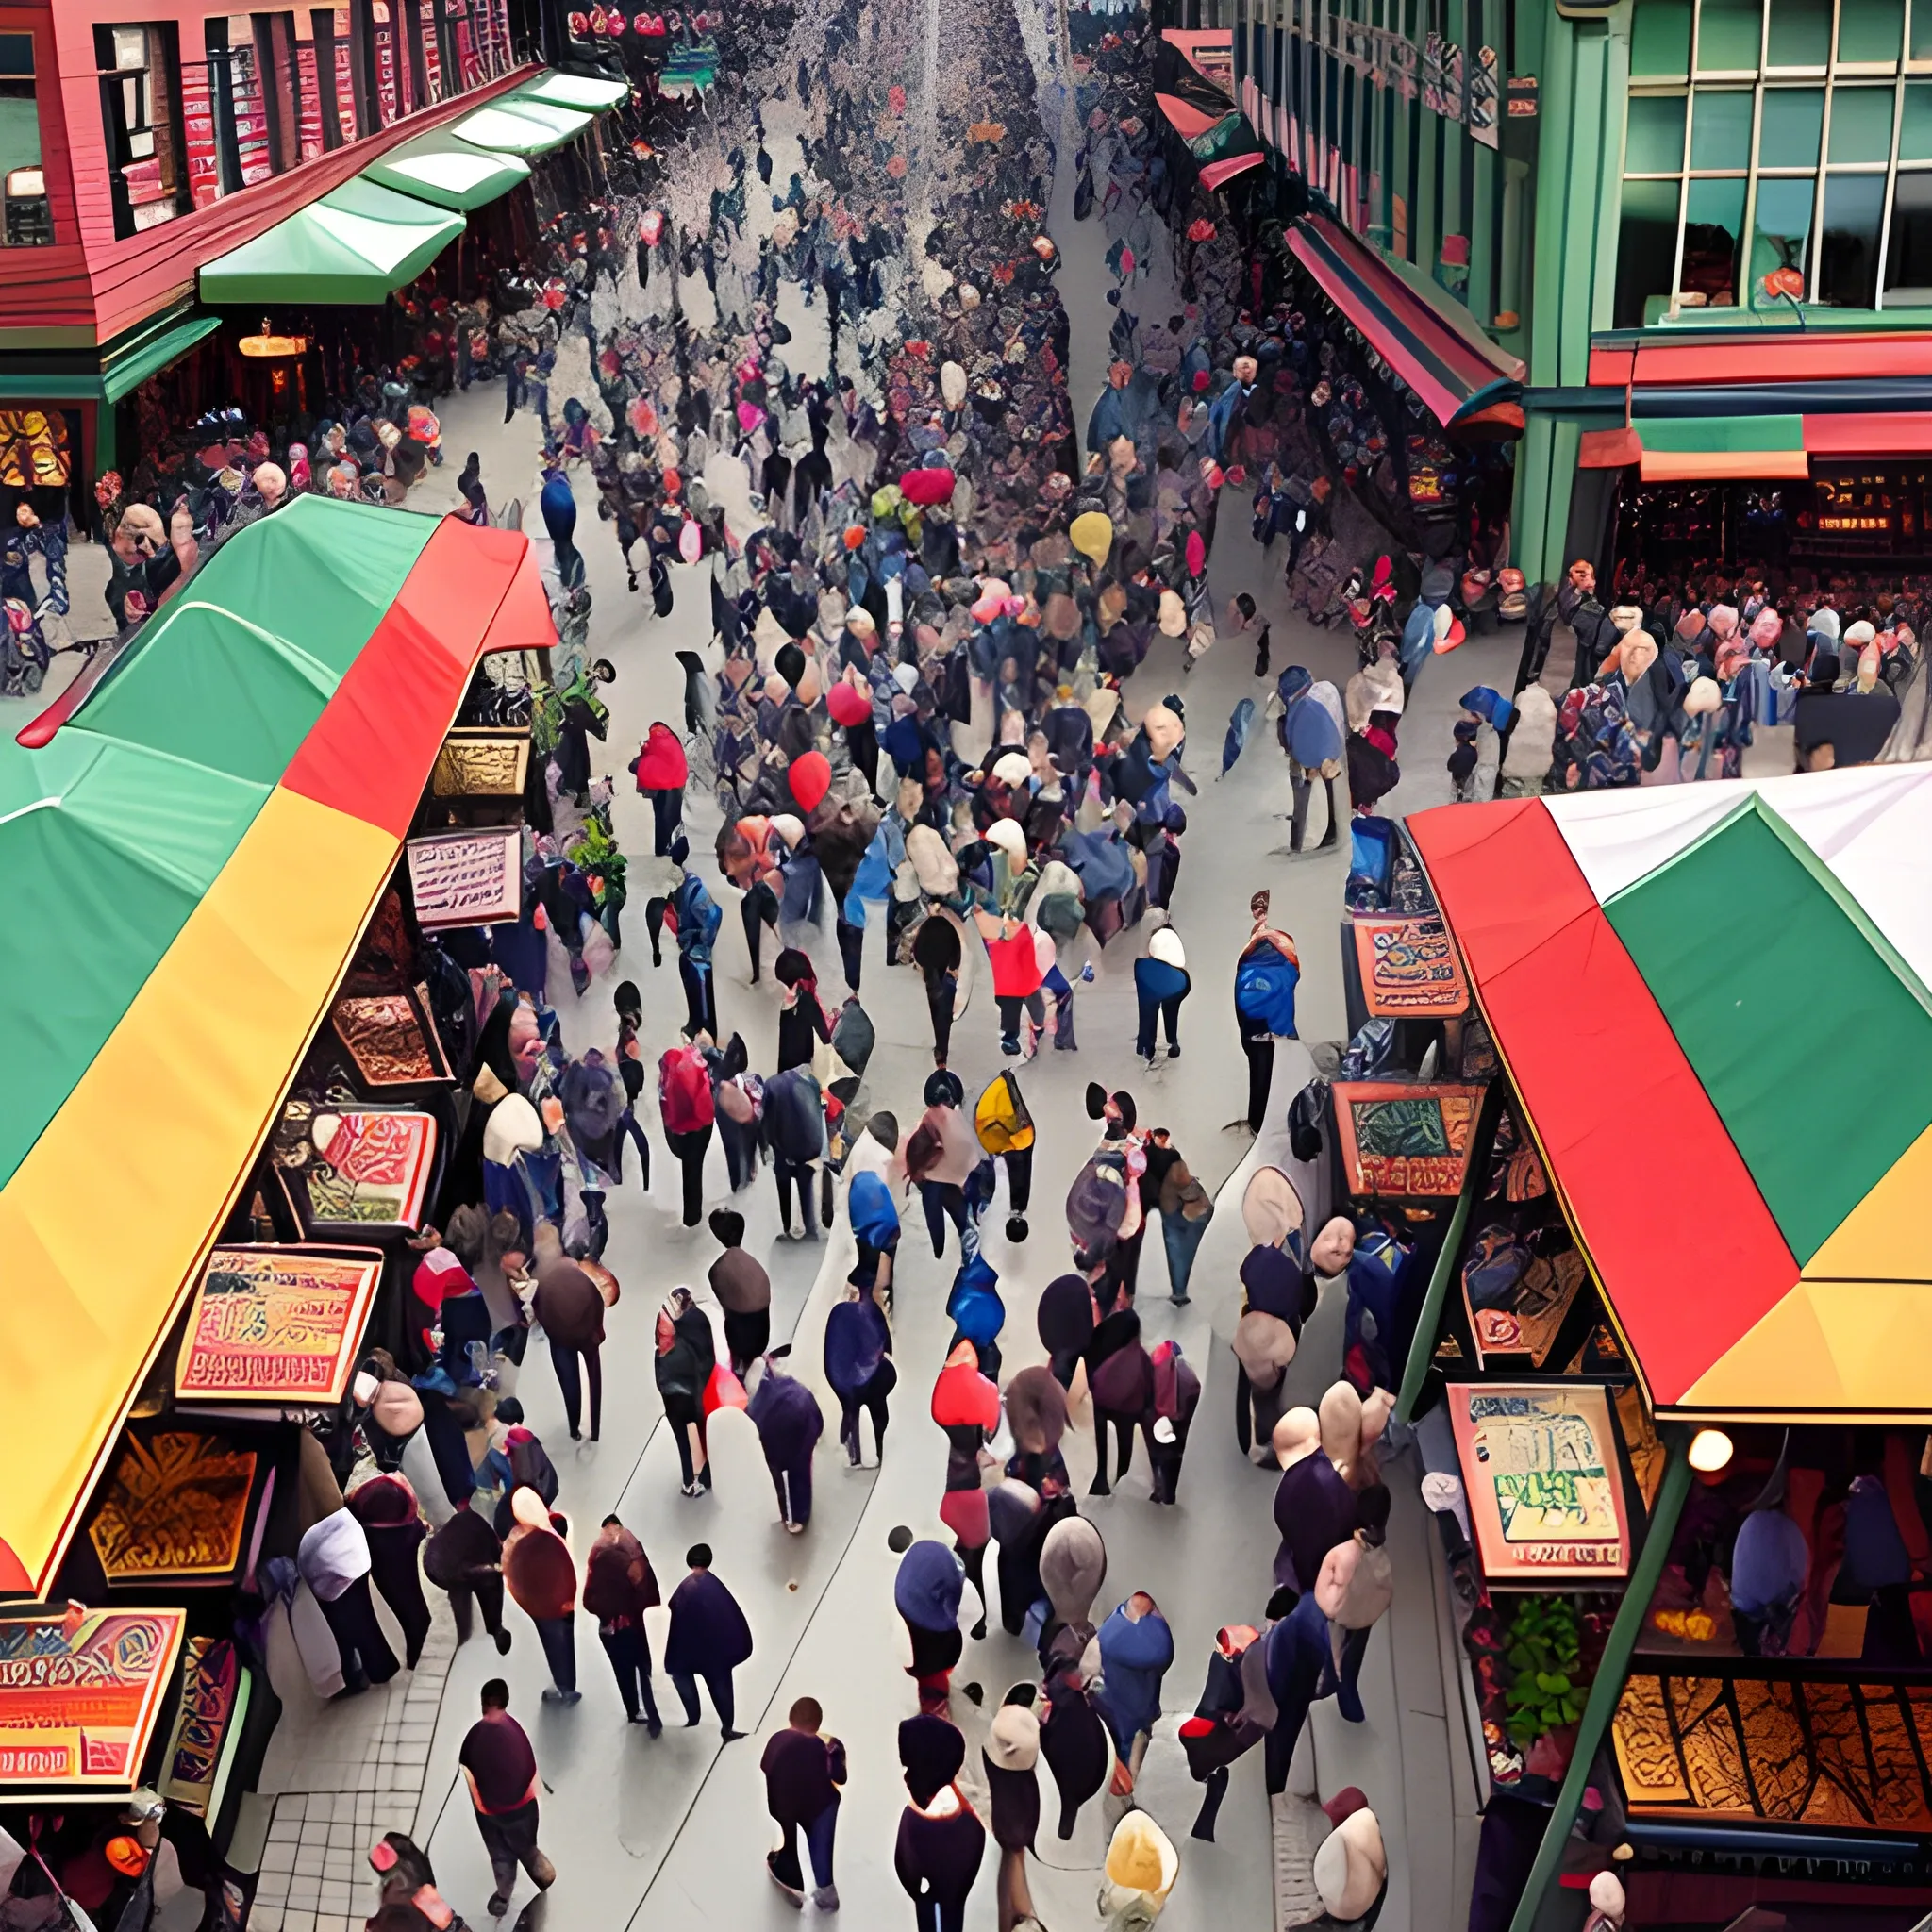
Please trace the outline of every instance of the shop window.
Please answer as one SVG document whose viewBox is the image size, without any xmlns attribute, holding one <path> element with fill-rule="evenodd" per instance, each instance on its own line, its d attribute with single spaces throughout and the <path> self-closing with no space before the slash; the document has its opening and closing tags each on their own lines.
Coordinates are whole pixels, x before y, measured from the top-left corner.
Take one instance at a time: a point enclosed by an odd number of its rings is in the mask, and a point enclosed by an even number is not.
<svg viewBox="0 0 1932 1932">
<path fill-rule="evenodd" d="M 1815 177 L 1762 177 L 1758 180 L 1749 279 L 1754 307 L 1787 308 L 1787 299 L 1810 300 L 1811 291 L 1807 273 L 1816 187 Z"/>
<path fill-rule="evenodd" d="M 1742 172 L 1748 168 L 1756 101 L 1751 91 L 1714 92 L 1700 89 L 1694 96 L 1690 168 L 1699 173 Z"/>
<path fill-rule="evenodd" d="M 1885 300 L 1888 307 L 1932 307 L 1932 173 L 1905 173 L 1897 176 L 1886 256 Z"/>
<path fill-rule="evenodd" d="M 1679 182 L 1625 182 L 1623 192 L 1613 320 L 1614 327 L 1639 327 L 1661 320 L 1670 304 L 1679 223 L 1681 191 Z"/>
<path fill-rule="evenodd" d="M 1882 64 L 1894 67 L 1899 60 L 1903 40 L 1904 0 L 1840 0 L 1836 59 L 1841 64 Z"/>
<path fill-rule="evenodd" d="M 1624 171 L 1630 175 L 1677 174 L 1684 166 L 1687 98 L 1679 94 L 1665 96 L 1636 96 L 1630 100 L 1627 123 Z"/>
<path fill-rule="evenodd" d="M 168 25 L 98 25 L 94 30 L 95 59 L 100 75 L 105 143 L 109 165 L 116 237 L 124 239 L 168 222 L 190 208 L 181 154 L 177 29 Z"/>
<path fill-rule="evenodd" d="M 1827 175 L 1820 237 L 1817 300 L 1828 304 L 1856 309 L 1875 307 L 1880 237 L 1886 183 L 1882 173 Z"/>
<path fill-rule="evenodd" d="M 0 246 L 51 245 L 55 239 L 42 166 L 37 103 L 34 42 L 31 33 L 0 33 Z"/>
<path fill-rule="evenodd" d="M 1771 0 L 1767 27 L 1766 66 L 1774 69 L 1822 69 L 1828 63 L 1833 12 L 1831 0 Z"/>
<path fill-rule="evenodd" d="M 1739 177 L 1728 179 L 1696 179 L 1690 184 L 1687 195 L 1682 261 L 1678 275 L 1678 305 L 1683 308 L 1730 308 L 1736 306 L 1748 181 Z"/>
<path fill-rule="evenodd" d="M 1699 11 L 1695 66 L 1700 73 L 1757 72 L 1761 60 L 1762 0 L 1702 0 Z"/>
<path fill-rule="evenodd" d="M 1820 156 L 1825 95 L 1823 89 L 1767 89 L 1764 93 L 1758 145 L 1758 166 L 1763 169 L 1816 168 Z"/>
</svg>

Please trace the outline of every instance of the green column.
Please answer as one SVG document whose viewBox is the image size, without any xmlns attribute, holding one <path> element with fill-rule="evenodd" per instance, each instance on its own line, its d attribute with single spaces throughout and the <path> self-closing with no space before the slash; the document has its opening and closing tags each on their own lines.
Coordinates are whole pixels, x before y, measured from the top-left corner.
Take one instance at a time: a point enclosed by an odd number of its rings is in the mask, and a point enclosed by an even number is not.
<svg viewBox="0 0 1932 1932">
<path fill-rule="evenodd" d="M 1687 1431 L 1675 1427 L 1666 1432 L 1670 1458 L 1645 1534 L 1642 1550 L 1629 1578 L 1593 1682 L 1579 1727 L 1574 1750 L 1523 1893 L 1511 1920 L 1509 1932 L 1532 1932 L 1542 1901 L 1557 1874 L 1564 1845 L 1579 1808 L 1591 1764 L 1607 1730 L 1623 1689 L 1630 1659 L 1687 1496 L 1690 1481 Z"/>
</svg>

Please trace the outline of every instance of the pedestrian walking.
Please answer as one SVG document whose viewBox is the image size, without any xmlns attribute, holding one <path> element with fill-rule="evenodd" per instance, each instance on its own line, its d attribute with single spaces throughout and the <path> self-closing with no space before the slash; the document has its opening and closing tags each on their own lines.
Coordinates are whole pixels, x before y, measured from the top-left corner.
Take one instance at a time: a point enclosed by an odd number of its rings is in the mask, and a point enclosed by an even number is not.
<svg viewBox="0 0 1932 1932">
<path fill-rule="evenodd" d="M 716 1365 L 715 1342 L 708 1319 L 694 1306 L 690 1290 L 681 1286 L 674 1290 L 658 1312 L 656 1327 L 655 1376 L 667 1423 L 672 1427 L 680 1460 L 682 1494 L 698 1497 L 710 1488 L 712 1479 L 705 1438 L 704 1399 Z"/>
<path fill-rule="evenodd" d="M 474 1806 L 479 1831 L 491 1864 L 495 1889 L 485 1908 L 491 1918 L 500 1918 L 507 1912 L 520 1865 L 541 1891 L 555 1883 L 556 1868 L 539 1847 L 538 1766 L 527 1735 L 508 1711 L 509 1689 L 502 1679 L 491 1679 L 481 1688 L 481 1716 L 465 1736 L 458 1759 Z"/>
<path fill-rule="evenodd" d="M 1026 1854 L 1034 1852 L 1041 1813 L 1038 1768 L 1041 1729 L 1034 1709 L 1035 1690 L 1029 1683 L 1013 1687 L 991 1722 L 981 1757 L 990 1796 L 992 1837 L 999 1849 L 996 1904 L 998 1932 L 1012 1932 L 1022 1922 L 1035 1920 L 1035 1910 L 1026 1875 Z"/>
<path fill-rule="evenodd" d="M 659 1110 L 666 1141 L 680 1164 L 682 1178 L 682 1224 L 690 1228 L 698 1225 L 702 1208 L 704 1161 L 712 1135 L 715 1114 L 709 1069 L 701 1046 L 691 1043 L 667 1049 L 659 1060 Z"/>
<path fill-rule="evenodd" d="M 1236 963 L 1234 1003 L 1240 1039 L 1249 1065 L 1249 1090 L 1245 1120 L 1250 1130 L 1257 1133 L 1266 1115 L 1274 1062 L 1274 1040 L 1296 1037 L 1296 997 L 1299 976 L 1298 956 L 1291 937 L 1267 924 L 1271 895 L 1265 889 L 1250 896 L 1251 933 Z"/>
<path fill-rule="evenodd" d="M 932 1774 L 943 1757 L 908 1768 L 906 1779 L 910 1801 L 902 1812 L 894 1850 L 894 1869 L 904 1889 L 914 1903 L 917 1932 L 963 1932 L 966 1904 L 983 1858 L 986 1835 L 984 1825 L 955 1782 L 965 1746 L 961 1738 L 952 1770 L 936 1782 Z M 929 1718 L 908 1721 L 953 1730 L 943 1720 Z M 906 1725 L 902 1725 L 902 1757 L 905 1754 Z"/>
<path fill-rule="evenodd" d="M 669 857 L 681 825 L 685 788 L 689 776 L 687 758 L 682 742 L 672 726 L 660 721 L 652 724 L 636 758 L 629 763 L 639 792 L 650 799 L 654 817 L 654 856 Z"/>
<path fill-rule="evenodd" d="M 1104 1690 L 1097 1700 L 1115 1743 L 1117 1761 L 1111 1788 L 1114 1795 L 1126 1796 L 1133 1792 L 1154 1727 L 1159 1717 L 1162 1680 L 1174 1657 L 1172 1631 L 1151 1594 L 1136 1591 L 1100 1625 L 1097 1635 Z"/>
<path fill-rule="evenodd" d="M 875 1295 L 881 1255 L 861 1245 L 860 1257 L 849 1281 L 854 1296 L 835 1304 L 827 1315 L 824 1346 L 824 1376 L 841 1403 L 840 1442 L 846 1449 L 850 1467 L 861 1467 L 860 1413 L 870 1411 L 875 1439 L 875 1462 L 882 1462 L 884 1434 L 889 1417 L 888 1401 L 898 1376 L 891 1356 L 892 1334 Z M 871 1174 L 855 1178 L 854 1194 L 863 1180 L 883 1192 L 883 1184 Z"/>
<path fill-rule="evenodd" d="M 723 1310 L 726 1347 L 732 1370 L 742 1379 L 752 1362 L 764 1354 L 770 1340 L 771 1282 L 767 1270 L 741 1246 L 745 1230 L 744 1216 L 729 1208 L 712 1211 L 708 1224 L 723 1250 L 710 1266 L 707 1279 Z"/>
<path fill-rule="evenodd" d="M 1337 1706 L 1345 1722 L 1362 1723 L 1365 1715 L 1357 1685 L 1373 1626 L 1393 1603 L 1392 1565 L 1385 1544 L 1391 1500 L 1388 1489 L 1378 1482 L 1361 1491 L 1356 1497 L 1356 1526 L 1350 1538 L 1327 1551 L 1312 1592 L 1330 1627 L 1338 1682 Z"/>
<path fill-rule="evenodd" d="M 906 1671 L 915 1679 L 921 1711 L 941 1716 L 949 1706 L 951 1674 L 964 1650 L 958 1621 L 965 1570 L 955 1553 L 934 1540 L 919 1540 L 906 1547 L 895 1574 L 894 1606 L 907 1627 L 912 1658 Z"/>
<path fill-rule="evenodd" d="M 812 1454 L 823 1431 L 823 1418 L 817 1397 L 804 1384 L 785 1373 L 774 1355 L 767 1355 L 755 1362 L 747 1385 L 747 1412 L 755 1426 L 774 1484 L 783 1526 L 791 1534 L 801 1534 L 809 1523 L 812 1499 Z"/>
<path fill-rule="evenodd" d="M 1150 1070 L 1155 1064 L 1158 1024 L 1166 1031 L 1168 1059 L 1179 1058 L 1178 1028 L 1179 1008 L 1191 990 L 1191 983 L 1180 937 L 1171 926 L 1161 926 L 1150 939 L 1147 954 L 1135 961 L 1134 975 L 1138 1008 L 1137 1056 Z"/>
<path fill-rule="evenodd" d="M 512 1600 L 535 1622 L 553 1680 L 542 1700 L 574 1707 L 582 1697 L 576 1687 L 575 1635 L 577 1580 L 575 1565 L 564 1536 L 565 1519 L 551 1512 L 534 1490 L 520 1487 L 510 1498 L 514 1524 L 504 1544 L 504 1577 Z"/>
<path fill-rule="evenodd" d="M 689 1573 L 673 1592 L 669 1604 L 671 1620 L 665 1662 L 685 1709 L 687 1727 L 696 1727 L 701 1719 L 696 1682 L 702 1677 L 721 1722 L 724 1742 L 743 1736 L 735 1726 L 733 1671 L 753 1654 L 753 1638 L 743 1612 L 725 1585 L 711 1573 L 712 1552 L 708 1544 L 698 1543 L 686 1552 Z"/>
<path fill-rule="evenodd" d="M 468 1641 L 473 1628 L 472 1605 L 481 1611 L 484 1627 L 501 1656 L 508 1654 L 512 1637 L 502 1622 L 504 1589 L 501 1568 L 502 1541 L 487 1519 L 472 1507 L 460 1507 L 428 1538 L 423 1552 L 423 1573 L 448 1595 L 459 1644 Z"/>
<path fill-rule="evenodd" d="M 598 1620 L 599 1637 L 612 1667 L 628 1723 L 644 1723 L 652 1739 L 660 1735 L 662 1724 L 652 1689 L 652 1662 L 643 1612 L 660 1604 L 659 1589 L 641 1541 L 614 1514 L 605 1518 L 587 1556 L 582 1606 Z"/>
<path fill-rule="evenodd" d="M 378 1474 L 364 1480 L 348 1493 L 347 1506 L 363 1527 L 371 1556 L 371 1581 L 395 1616 L 406 1640 L 405 1669 L 415 1670 L 430 1627 L 430 1611 L 424 1595 L 417 1552 L 428 1535 L 413 1489 L 403 1475 Z"/>
<path fill-rule="evenodd" d="M 590 1441 L 599 1441 L 602 1399 L 601 1353 L 606 1305 L 598 1284 L 577 1262 L 565 1256 L 555 1228 L 545 1221 L 535 1230 L 536 1285 L 531 1312 L 544 1331 L 560 1391 L 571 1440 L 582 1440 L 583 1383 L 588 1382 Z"/>
<path fill-rule="evenodd" d="M 765 1779 L 768 1810 L 780 1829 L 781 1845 L 766 1857 L 767 1871 L 782 1894 L 802 1909 L 806 1893 L 798 1849 L 798 1836 L 803 1832 L 811 1861 L 814 1885 L 813 1903 L 821 1911 L 837 1911 L 840 1902 L 834 1879 L 833 1854 L 841 1788 L 848 1778 L 845 1748 L 839 1739 L 823 1735 L 824 1714 L 818 1700 L 804 1696 L 791 1706 L 787 1727 L 768 1740 L 759 1766 Z"/>
<path fill-rule="evenodd" d="M 1195 1255 L 1215 1210 L 1212 1197 L 1188 1165 L 1166 1127 L 1156 1127 L 1148 1134 L 1144 1146 L 1146 1165 L 1139 1182 L 1143 1215 L 1158 1210 L 1173 1304 L 1185 1307 L 1190 1301 L 1189 1286 Z"/>
</svg>

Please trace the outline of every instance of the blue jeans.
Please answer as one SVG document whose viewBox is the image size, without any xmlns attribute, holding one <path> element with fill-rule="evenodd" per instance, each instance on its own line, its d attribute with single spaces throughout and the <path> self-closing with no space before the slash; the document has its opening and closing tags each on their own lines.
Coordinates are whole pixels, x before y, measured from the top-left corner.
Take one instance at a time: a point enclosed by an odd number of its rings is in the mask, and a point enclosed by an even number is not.
<svg viewBox="0 0 1932 1932">
<path fill-rule="evenodd" d="M 803 1827 L 811 1863 L 815 1886 L 824 1889 L 833 1885 L 833 1850 L 840 1801 L 835 1797 L 832 1803 Z M 782 1844 L 768 1859 L 774 1878 L 795 1890 L 803 1890 L 803 1876 L 798 1851 L 799 1824 L 780 1823 Z"/>
<path fill-rule="evenodd" d="M 1208 1224 L 1208 1217 L 1190 1221 L 1182 1214 L 1170 1215 L 1163 1211 L 1160 1216 L 1162 1235 L 1167 1257 L 1172 1297 L 1177 1301 L 1187 1298 L 1191 1269 L 1198 1248 Z"/>
</svg>

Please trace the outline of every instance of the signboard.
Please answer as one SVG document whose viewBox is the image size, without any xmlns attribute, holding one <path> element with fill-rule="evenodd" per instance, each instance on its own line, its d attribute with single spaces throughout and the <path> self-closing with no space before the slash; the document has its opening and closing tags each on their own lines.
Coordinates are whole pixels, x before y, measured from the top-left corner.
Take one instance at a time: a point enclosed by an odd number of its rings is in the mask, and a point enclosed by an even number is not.
<svg viewBox="0 0 1932 1932">
<path fill-rule="evenodd" d="M 531 746 L 530 733 L 458 727 L 449 734 L 438 755 L 431 775 L 431 791 L 436 797 L 495 796 L 521 796 L 525 788 Z"/>
<path fill-rule="evenodd" d="M 177 1399 L 334 1404 L 345 1391 L 382 1269 L 380 1254 L 352 1258 L 308 1254 L 296 1249 L 220 1247 L 210 1253 L 180 1347 L 176 1375 Z"/>
<path fill-rule="evenodd" d="M 1445 1391 L 1472 1523 L 1485 1575 L 1491 1584 L 1532 1586 L 1604 1583 L 1623 1578 L 1630 1566 L 1630 1538 L 1607 1392 L 1601 1384 L 1451 1384 Z"/>
<path fill-rule="evenodd" d="M 342 996 L 330 1009 L 330 1024 L 354 1063 L 359 1081 L 371 1089 L 422 1085 L 449 1078 L 448 1066 L 434 1030 L 407 991 Z"/>
<path fill-rule="evenodd" d="M 1471 1137 L 1483 1096 L 1482 1088 L 1446 1083 L 1335 1082 L 1332 1091 L 1344 1176 L 1350 1192 L 1358 1197 L 1454 1197 L 1460 1192 L 1468 1162 Z"/>
<path fill-rule="evenodd" d="M 162 1797 L 202 1819 L 211 1819 L 219 1814 L 225 1769 L 231 1761 L 250 1698 L 251 1674 L 242 1664 L 234 1643 L 230 1640 L 198 1636 L 187 1645 L 180 1702 L 164 1757 L 158 1790 Z"/>
<path fill-rule="evenodd" d="M 179 1609 L 93 1610 L 75 1608 L 0 1624 L 0 1793 L 11 1795 L 50 1786 L 134 1789 L 183 1642 L 185 1613 Z"/>
<path fill-rule="evenodd" d="M 409 840 L 407 846 L 409 876 L 418 922 L 425 930 L 516 921 L 521 910 L 521 830 L 513 827 L 441 834 Z"/>
<path fill-rule="evenodd" d="M 427 1115 L 414 1112 L 347 1109 L 314 1116 L 311 1141 L 321 1159 L 298 1170 L 292 1177 L 306 1191 L 310 1224 L 363 1227 L 417 1227 L 421 1219 L 436 1146 L 436 1123 Z"/>
<path fill-rule="evenodd" d="M 169 1430 L 144 1438 L 128 1434 L 103 1487 L 101 1501 L 89 1526 L 89 1536 L 108 1583 L 115 1585 L 166 1580 L 225 1581 L 240 1560 L 258 1461 L 255 1452 L 236 1449 L 227 1441 L 190 1430 Z"/>
<path fill-rule="evenodd" d="M 1441 915 L 1359 914 L 1352 923 L 1364 1002 L 1371 1016 L 1453 1017 L 1468 1010 L 1471 991 L 1456 947 Z"/>
</svg>

